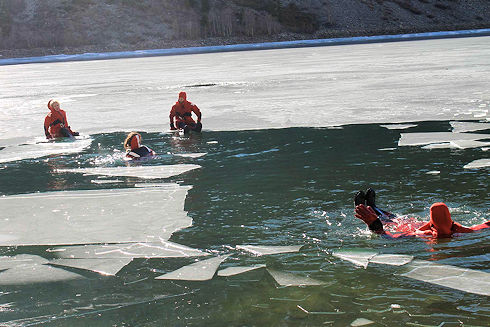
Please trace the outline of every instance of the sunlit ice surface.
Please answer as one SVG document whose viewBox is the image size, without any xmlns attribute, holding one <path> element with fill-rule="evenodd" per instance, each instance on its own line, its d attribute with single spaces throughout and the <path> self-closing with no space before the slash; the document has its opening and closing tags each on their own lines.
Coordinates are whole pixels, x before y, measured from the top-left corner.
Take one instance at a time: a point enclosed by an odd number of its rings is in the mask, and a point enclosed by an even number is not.
<svg viewBox="0 0 490 327">
<path fill-rule="evenodd" d="M 485 38 L 343 47 L 281 50 L 207 55 L 5 67 L 13 75 L 8 101 L 39 101 L 30 111 L 16 102 L 14 112 L 2 123 L 4 160 L 0 166 L 0 190 L 2 205 L 2 244 L 0 248 L 1 322 L 8 325 L 215 325 L 346 325 L 392 321 L 418 325 L 465 324 L 486 327 L 490 310 L 483 292 L 488 272 L 488 231 L 436 241 L 413 238 L 390 240 L 369 234 L 364 224 L 353 217 L 353 197 L 356 191 L 371 186 L 377 191 L 377 203 L 380 208 L 426 221 L 431 203 L 446 201 L 455 220 L 467 226 L 488 221 L 488 169 L 485 165 L 488 130 L 485 112 L 488 101 L 483 84 L 488 82 Z M 91 142 L 73 151 L 43 150 L 34 157 L 23 152 L 24 145 L 42 141 L 42 121 L 46 112 L 44 97 L 57 97 L 67 112 L 70 124 Z M 204 133 L 184 136 L 168 133 L 168 110 L 182 88 L 203 110 Z M 130 130 L 141 130 L 144 142 L 159 154 L 152 160 L 130 165 L 123 160 L 122 140 Z M 369 254 L 361 266 L 333 255 L 353 248 Z M 429 272 L 437 274 L 454 269 L 450 282 L 435 283 Z M 16 135 L 18 126 L 10 122 L 13 117 L 26 118 L 26 128 Z M 435 146 L 465 141 L 478 142 L 469 147 Z M 22 97 L 30 80 L 37 93 Z M 424 144 L 403 143 L 423 135 Z M 458 283 L 458 276 L 468 273 L 474 278 Z M 5 233 L 8 225 L 17 233 Z M 242 67 L 233 64 L 241 57 Z M 80 79 L 70 79 L 78 71 Z"/>
</svg>

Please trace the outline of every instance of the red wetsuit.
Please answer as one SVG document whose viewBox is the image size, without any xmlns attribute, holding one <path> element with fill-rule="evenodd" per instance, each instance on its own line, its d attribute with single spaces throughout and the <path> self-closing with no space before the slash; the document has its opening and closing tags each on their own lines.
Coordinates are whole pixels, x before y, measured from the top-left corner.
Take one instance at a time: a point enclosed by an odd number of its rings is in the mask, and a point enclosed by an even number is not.
<svg viewBox="0 0 490 327">
<path fill-rule="evenodd" d="M 371 231 L 384 236 L 395 238 L 410 236 L 416 236 L 434 238 L 446 238 L 459 233 L 470 233 L 482 230 L 490 227 L 490 221 L 470 227 L 465 227 L 460 224 L 453 221 L 448 208 L 444 203 L 434 203 L 430 209 L 430 221 L 423 223 L 413 221 L 407 222 L 394 222 L 396 219 L 391 222 L 385 222 L 385 226 L 392 226 L 395 230 L 394 234 L 385 230 L 383 224 L 372 207 L 367 207 L 363 204 L 356 205 L 355 216 L 365 222 Z"/>
<path fill-rule="evenodd" d="M 173 106 L 170 112 L 169 119 L 170 117 L 170 123 L 171 127 L 176 126 L 178 128 L 182 128 L 186 125 L 191 125 L 189 126 L 193 127 L 197 124 L 192 117 L 192 111 L 197 115 L 197 122 L 200 123 L 201 121 L 201 113 L 198 107 L 194 104 L 186 100 L 186 92 L 179 92 L 179 99 L 181 96 L 185 100 L 181 103 L 177 101 Z M 174 117 L 175 119 L 175 126 L 174 124 Z"/>
<path fill-rule="evenodd" d="M 466 227 L 452 220 L 448 207 L 443 203 L 434 203 L 430 209 L 430 221 L 425 223 L 421 226 L 411 231 L 404 228 L 406 230 L 401 233 L 395 233 L 393 234 L 385 230 L 375 231 L 379 234 L 394 238 L 410 236 L 416 236 L 438 238 L 450 237 L 454 234 L 463 233 L 472 233 L 486 228 L 490 228 L 490 221 L 485 222 L 485 223 L 469 227 Z"/>
<path fill-rule="evenodd" d="M 65 111 L 60 109 L 59 112 L 52 108 L 51 104 L 52 100 L 48 101 L 48 107 L 51 112 L 45 117 L 44 126 L 45 135 L 48 139 L 69 136 L 63 129 L 69 131 L 72 135 L 77 134 L 70 130 L 70 126 L 68 124 Z"/>
<path fill-rule="evenodd" d="M 144 145 L 141 145 L 141 136 L 138 134 L 134 134 L 131 138 L 129 144 L 131 148 L 127 150 L 126 155 L 126 157 L 136 159 L 144 157 L 153 156 L 155 155 L 155 152 L 151 149 Z"/>
</svg>

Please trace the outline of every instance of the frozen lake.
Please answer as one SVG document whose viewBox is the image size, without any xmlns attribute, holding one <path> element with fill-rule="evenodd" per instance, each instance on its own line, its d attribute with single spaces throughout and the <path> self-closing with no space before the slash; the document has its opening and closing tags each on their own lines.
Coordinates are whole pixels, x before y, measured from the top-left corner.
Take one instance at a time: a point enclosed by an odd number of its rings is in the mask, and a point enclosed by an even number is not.
<svg viewBox="0 0 490 327">
<path fill-rule="evenodd" d="M 358 189 L 376 188 L 379 207 L 424 221 L 433 202 L 446 201 L 455 220 L 467 226 L 489 221 L 488 198 L 490 75 L 490 37 L 191 55 L 97 61 L 0 66 L 0 325 L 12 326 L 321 326 L 402 325 L 431 326 L 458 324 L 487 327 L 490 323 L 489 231 L 437 241 L 411 239 L 390 240 L 371 235 L 353 216 L 353 196 Z M 203 135 L 179 136 L 168 132 L 168 112 L 182 89 L 202 109 L 204 130 Z M 58 98 L 72 128 L 83 135 L 73 142 L 45 142 L 42 125 L 48 99 Z M 144 142 L 158 153 L 157 159 L 129 167 L 123 160 L 122 143 L 128 131 L 141 131 Z"/>
</svg>

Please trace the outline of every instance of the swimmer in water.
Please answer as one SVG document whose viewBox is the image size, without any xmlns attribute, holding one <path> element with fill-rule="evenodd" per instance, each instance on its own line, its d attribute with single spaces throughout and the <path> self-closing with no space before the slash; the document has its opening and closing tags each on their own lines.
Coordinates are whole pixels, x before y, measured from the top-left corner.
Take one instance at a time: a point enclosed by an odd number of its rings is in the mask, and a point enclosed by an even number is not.
<svg viewBox="0 0 490 327">
<path fill-rule="evenodd" d="M 128 135 L 123 144 L 126 151 L 126 157 L 132 159 L 137 159 L 154 156 L 156 155 L 154 151 L 146 146 L 141 144 L 142 139 L 140 134 L 136 132 L 132 132 L 128 134 Z"/>
<path fill-rule="evenodd" d="M 48 105 L 50 112 L 45 118 L 44 125 L 44 129 L 47 140 L 48 139 L 64 137 L 69 137 L 71 138 L 80 134 L 77 132 L 73 132 L 68 124 L 66 116 L 66 112 L 60 108 L 59 102 L 55 100 L 49 100 Z"/>
<path fill-rule="evenodd" d="M 455 234 L 464 233 L 473 233 L 490 227 L 490 221 L 470 227 L 466 227 L 452 220 L 448 207 L 443 202 L 434 203 L 430 208 L 430 220 L 417 228 L 399 233 L 391 233 L 385 230 L 383 223 L 390 222 L 394 215 L 385 211 L 378 209 L 375 204 L 375 191 L 369 188 L 366 193 L 359 191 L 355 197 L 355 217 L 363 221 L 369 228 L 373 232 L 387 237 L 394 238 L 410 236 L 414 236 L 438 238 L 447 238 L 451 237 Z"/>
</svg>

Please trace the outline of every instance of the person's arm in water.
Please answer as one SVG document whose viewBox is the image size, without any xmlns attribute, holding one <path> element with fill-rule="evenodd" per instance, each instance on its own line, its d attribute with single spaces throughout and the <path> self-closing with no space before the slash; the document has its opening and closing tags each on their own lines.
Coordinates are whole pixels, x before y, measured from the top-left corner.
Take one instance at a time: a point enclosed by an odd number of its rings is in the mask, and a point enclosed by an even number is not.
<svg viewBox="0 0 490 327">
<path fill-rule="evenodd" d="M 66 125 L 67 126 L 63 126 L 74 136 L 79 136 L 79 133 L 77 132 L 72 131 L 70 126 L 69 125 L 67 121 L 66 114 L 66 112 L 62 110 L 60 110 L 61 113 L 63 117 L 64 121 Z"/>
</svg>

